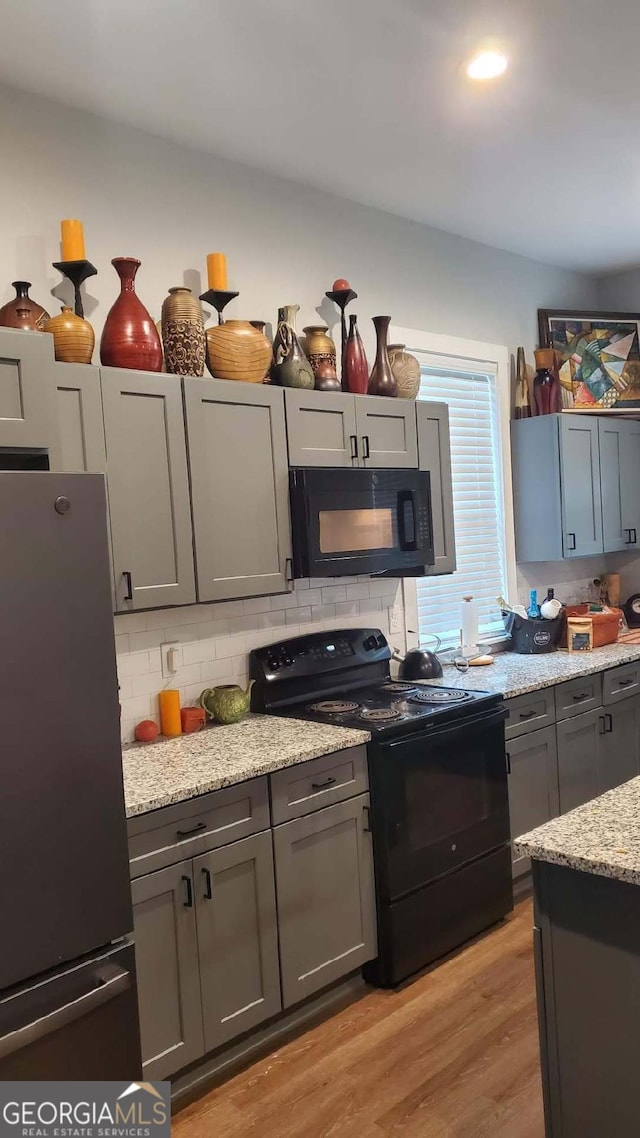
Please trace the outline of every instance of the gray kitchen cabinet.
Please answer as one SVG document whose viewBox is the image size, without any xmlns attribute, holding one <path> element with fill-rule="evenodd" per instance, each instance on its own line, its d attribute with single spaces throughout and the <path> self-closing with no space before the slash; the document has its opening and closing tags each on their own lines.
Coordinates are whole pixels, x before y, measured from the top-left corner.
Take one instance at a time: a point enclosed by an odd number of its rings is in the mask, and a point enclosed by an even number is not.
<svg viewBox="0 0 640 1138">
<path fill-rule="evenodd" d="M 57 363 L 52 364 L 53 389 L 55 404 L 55 420 L 57 428 L 53 435 L 50 450 L 50 465 L 52 470 L 68 472 L 92 472 L 101 473 L 106 470 L 106 455 L 99 369 L 89 365 Z"/>
<path fill-rule="evenodd" d="M 637 489 L 640 484 L 640 422 L 629 420 L 603 417 L 598 419 L 604 552 L 609 552 L 637 548 L 640 532 L 640 497 Z"/>
<path fill-rule="evenodd" d="M 599 791 L 605 724 L 603 709 L 600 708 L 557 722 L 558 783 L 560 812 L 564 813 L 597 796 Z"/>
<path fill-rule="evenodd" d="M 603 543 L 598 421 L 587 417 L 566 415 L 559 417 L 559 432 L 562 494 L 563 538 L 564 557 L 596 554 L 602 551 Z"/>
<path fill-rule="evenodd" d="M 263 1022 L 281 1010 L 277 923 L 273 865 L 272 834 L 267 831 L 197 857 L 193 861 L 205 1050 L 209 1051 Z"/>
<path fill-rule="evenodd" d="M 605 709 L 605 733 L 602 739 L 602 751 L 599 772 L 598 793 L 603 793 L 637 776 L 640 772 L 640 696 L 633 696 L 613 706 L 610 712 Z"/>
<path fill-rule="evenodd" d="M 505 707 L 508 713 L 508 717 L 505 726 L 505 734 L 507 740 L 548 726 L 554 723 L 556 718 L 554 687 L 548 687 L 511 698 L 505 701 Z"/>
<path fill-rule="evenodd" d="M 185 435 L 180 381 L 173 376 L 102 367 L 101 381 L 107 460 L 107 475 L 117 612 L 194 603 L 196 599 Z"/>
<path fill-rule="evenodd" d="M 144 1077 L 163 1079 L 204 1054 L 204 1041 L 200 989 L 195 912 L 193 901 L 193 876 L 191 859 L 134 880 L 132 886 L 137 981 Z"/>
<path fill-rule="evenodd" d="M 418 400 L 415 405 L 417 422 L 418 458 L 419 469 L 428 471 L 430 475 L 433 532 L 435 561 L 433 565 L 426 567 L 426 575 L 436 575 L 452 573 L 456 570 L 456 558 L 453 497 L 448 406 L 444 403 Z"/>
<path fill-rule="evenodd" d="M 53 337 L 47 333 L 0 328 L 0 447 L 25 448 L 48 450 L 53 442 L 53 395 L 51 381 L 51 372 L 54 366 Z"/>
<path fill-rule="evenodd" d="M 183 380 L 188 438 L 198 599 L 202 602 L 287 592 L 291 544 L 288 497 L 288 469 L 283 390 L 274 386 L 189 378 Z"/>
<path fill-rule="evenodd" d="M 558 721 L 601 707 L 603 702 L 603 694 L 602 673 L 596 673 L 591 675 L 583 676 L 558 684 L 555 689 L 555 697 L 556 717 Z"/>
<path fill-rule="evenodd" d="M 604 705 L 608 706 L 626 699 L 630 696 L 640 694 L 640 662 L 636 661 L 607 670 L 604 674 L 602 688 Z"/>
<path fill-rule="evenodd" d="M 356 424 L 355 397 L 349 393 L 333 392 L 320 393 L 315 391 L 285 389 L 285 401 L 289 462 L 290 466 L 350 467 L 359 465 L 359 451 Z"/>
<path fill-rule="evenodd" d="M 376 954 L 376 928 L 371 837 L 369 830 L 369 795 L 364 794 L 349 800 L 275 827 L 274 840 L 283 1006 L 289 1007 L 374 958 Z"/>
<path fill-rule="evenodd" d="M 558 761 L 556 745 L 556 728 L 552 725 L 507 741 L 507 760 L 510 820 L 512 839 L 532 830 L 559 814 Z M 514 880 L 530 871 L 530 858 L 513 853 L 512 865 Z"/>
<path fill-rule="evenodd" d="M 354 396 L 360 464 L 366 467 L 418 468 L 418 449 L 415 400 L 389 399 L 373 396 Z"/>
</svg>

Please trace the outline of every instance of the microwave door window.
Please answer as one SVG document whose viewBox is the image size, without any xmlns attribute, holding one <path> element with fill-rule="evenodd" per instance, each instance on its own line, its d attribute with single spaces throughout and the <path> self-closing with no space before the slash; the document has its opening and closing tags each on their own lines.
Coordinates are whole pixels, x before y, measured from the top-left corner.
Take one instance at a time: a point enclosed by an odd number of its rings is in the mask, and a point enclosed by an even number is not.
<svg viewBox="0 0 640 1138">
<path fill-rule="evenodd" d="M 319 541 L 320 553 L 324 555 L 394 549 L 396 544 L 393 520 L 393 511 L 389 508 L 373 508 L 327 510 L 320 510 L 318 515 L 319 525 Z"/>
</svg>

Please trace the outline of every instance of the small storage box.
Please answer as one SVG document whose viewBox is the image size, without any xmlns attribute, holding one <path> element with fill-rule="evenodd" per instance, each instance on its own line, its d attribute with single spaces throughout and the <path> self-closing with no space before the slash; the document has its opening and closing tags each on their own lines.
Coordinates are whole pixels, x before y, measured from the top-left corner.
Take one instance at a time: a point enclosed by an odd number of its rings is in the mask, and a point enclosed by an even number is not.
<svg viewBox="0 0 640 1138">
<path fill-rule="evenodd" d="M 526 619 L 513 612 L 502 612 L 506 630 L 511 636 L 511 651 L 522 654 L 537 654 L 548 653 L 556 650 L 563 630 L 564 624 L 562 616 L 552 620 L 536 620 Z"/>
<path fill-rule="evenodd" d="M 564 617 L 587 617 L 592 621 L 593 629 L 593 648 L 601 647 L 616 642 L 620 628 L 622 613 L 620 609 L 615 608 L 608 612 L 591 612 L 589 603 L 566 606 L 563 611 Z M 566 621 L 562 621 L 562 646 L 567 646 L 567 632 Z"/>
</svg>

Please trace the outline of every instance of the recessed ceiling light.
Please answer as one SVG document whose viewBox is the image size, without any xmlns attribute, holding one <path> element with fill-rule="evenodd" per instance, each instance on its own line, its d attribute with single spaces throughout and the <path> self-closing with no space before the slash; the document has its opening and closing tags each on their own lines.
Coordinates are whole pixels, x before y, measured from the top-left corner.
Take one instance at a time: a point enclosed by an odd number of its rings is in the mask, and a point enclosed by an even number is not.
<svg viewBox="0 0 640 1138">
<path fill-rule="evenodd" d="M 478 80 L 485 80 L 495 78 L 504 73 L 507 67 L 508 62 L 505 56 L 497 52 L 491 51 L 484 51 L 475 56 L 470 62 L 467 67 L 467 74 L 470 78 Z"/>
</svg>

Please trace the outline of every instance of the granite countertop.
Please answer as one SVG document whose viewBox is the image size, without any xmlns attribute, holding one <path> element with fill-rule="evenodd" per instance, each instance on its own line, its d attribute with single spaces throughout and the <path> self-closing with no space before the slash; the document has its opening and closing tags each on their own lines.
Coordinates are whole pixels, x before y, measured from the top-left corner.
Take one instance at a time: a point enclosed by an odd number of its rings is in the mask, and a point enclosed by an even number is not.
<svg viewBox="0 0 640 1138">
<path fill-rule="evenodd" d="M 623 664 L 640 660 L 640 645 L 611 644 L 588 652 L 576 653 L 561 650 L 551 653 L 532 655 L 522 655 L 511 652 L 496 653 L 493 665 L 472 667 L 465 672 L 458 672 L 453 664 L 443 663 L 443 678 L 431 682 L 450 687 L 501 693 L 508 698 L 561 683 L 567 680 L 594 673 Z"/>
<path fill-rule="evenodd" d="M 248 714 L 239 724 L 211 726 L 200 732 L 146 744 L 131 744 L 122 751 L 126 813 L 129 818 L 327 754 L 368 742 L 371 737 L 368 731 L 330 726 L 270 715 Z"/>
<path fill-rule="evenodd" d="M 569 867 L 581 871 L 640 885 L 640 828 L 637 821 L 640 816 L 640 777 L 636 778 L 516 839 L 515 846 L 517 851 L 534 859 Z"/>
</svg>

